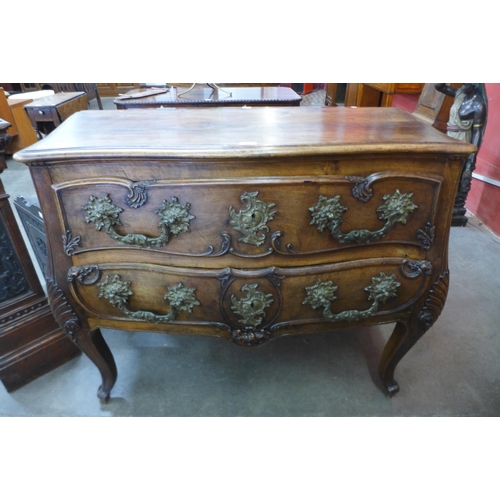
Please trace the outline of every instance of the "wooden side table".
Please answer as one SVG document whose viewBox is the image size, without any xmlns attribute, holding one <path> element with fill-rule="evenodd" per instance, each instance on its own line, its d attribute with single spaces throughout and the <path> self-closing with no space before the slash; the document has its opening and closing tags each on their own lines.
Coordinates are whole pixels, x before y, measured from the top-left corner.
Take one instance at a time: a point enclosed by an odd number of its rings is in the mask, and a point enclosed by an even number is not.
<svg viewBox="0 0 500 500">
<path fill-rule="evenodd" d="M 33 126 L 38 136 L 41 137 L 41 133 L 47 134 L 53 130 L 72 114 L 78 111 L 88 109 L 88 101 L 85 92 L 68 92 L 55 94 L 44 98 L 38 99 L 24 107 Z"/>
</svg>

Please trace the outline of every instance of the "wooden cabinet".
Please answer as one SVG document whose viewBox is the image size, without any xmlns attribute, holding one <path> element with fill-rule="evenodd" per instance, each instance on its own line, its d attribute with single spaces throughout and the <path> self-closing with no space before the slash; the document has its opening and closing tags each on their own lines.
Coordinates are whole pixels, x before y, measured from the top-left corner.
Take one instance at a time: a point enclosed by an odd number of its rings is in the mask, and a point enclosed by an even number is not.
<svg viewBox="0 0 500 500">
<path fill-rule="evenodd" d="M 89 111 L 76 114 L 39 143 L 17 154 L 16 159 L 29 165 L 40 197 L 50 250 L 48 288 L 54 313 L 68 335 L 97 366 L 103 379 L 97 395 L 106 402 L 116 379 L 117 369 L 111 353 L 100 332 L 100 328 L 197 335 L 215 335 L 249 348 L 283 335 L 318 332 L 343 327 L 396 322 L 396 328 L 382 355 L 379 372 L 384 388 L 390 396 L 400 389 L 393 376 L 397 363 L 438 317 L 445 302 L 448 285 L 447 245 L 453 202 L 463 160 L 476 148 L 452 140 L 398 108 L 258 107 L 254 108 L 171 109 L 167 110 Z"/>
</svg>

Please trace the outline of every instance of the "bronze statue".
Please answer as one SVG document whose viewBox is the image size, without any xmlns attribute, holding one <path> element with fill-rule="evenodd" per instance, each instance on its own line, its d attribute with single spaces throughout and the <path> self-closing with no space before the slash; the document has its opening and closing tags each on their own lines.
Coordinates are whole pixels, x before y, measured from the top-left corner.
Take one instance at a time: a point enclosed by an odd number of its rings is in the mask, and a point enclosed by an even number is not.
<svg viewBox="0 0 500 500">
<path fill-rule="evenodd" d="M 447 135 L 454 138 L 472 143 L 479 149 L 484 135 L 487 115 L 487 102 L 484 84 L 464 83 L 461 88 L 455 88 L 443 83 L 439 83 L 435 85 L 436 90 L 454 98 L 454 103 L 451 108 L 449 120 L 447 126 Z M 465 202 L 471 187 L 472 172 L 474 172 L 477 152 L 468 158 L 464 166 L 455 202 L 452 222 L 453 226 L 465 226 L 467 222 Z"/>
</svg>

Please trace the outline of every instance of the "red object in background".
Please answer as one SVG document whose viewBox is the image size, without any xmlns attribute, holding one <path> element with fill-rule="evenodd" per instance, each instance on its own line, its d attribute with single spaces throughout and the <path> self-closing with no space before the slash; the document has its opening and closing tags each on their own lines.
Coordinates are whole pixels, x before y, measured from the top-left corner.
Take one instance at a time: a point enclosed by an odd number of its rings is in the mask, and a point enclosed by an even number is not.
<svg viewBox="0 0 500 500">
<path fill-rule="evenodd" d="M 500 183 L 500 150 L 498 146 L 498 131 L 500 127 L 500 84 L 486 83 L 486 90 L 488 101 L 488 115 L 484 138 L 477 157 L 475 173 Z M 466 203 L 466 208 L 496 234 L 500 236 L 500 219 L 498 215 L 500 211 L 500 187 L 473 177 L 470 191 Z"/>
<path fill-rule="evenodd" d="M 310 83 L 293 83 L 292 82 L 291 87 L 296 93 L 300 95 L 304 95 L 309 93 L 313 91 L 318 84 Z"/>
</svg>

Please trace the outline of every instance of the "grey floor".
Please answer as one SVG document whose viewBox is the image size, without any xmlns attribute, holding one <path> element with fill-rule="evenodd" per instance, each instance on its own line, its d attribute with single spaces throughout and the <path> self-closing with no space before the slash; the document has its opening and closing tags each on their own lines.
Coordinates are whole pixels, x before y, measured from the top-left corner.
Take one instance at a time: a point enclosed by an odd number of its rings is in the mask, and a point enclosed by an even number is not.
<svg viewBox="0 0 500 500">
<path fill-rule="evenodd" d="M 391 400 L 382 392 L 376 376 L 378 360 L 393 325 L 360 329 L 354 328 L 340 332 L 279 338 L 257 349 L 245 349 L 218 338 L 103 331 L 104 335 L 114 354 L 118 368 L 118 380 L 108 404 L 100 404 L 96 394 L 100 379 L 97 369 L 85 356 L 80 356 L 9 395 L 0 383 L 0 416 L 347 416 L 500 416 L 500 306 L 500 241 L 472 216 L 466 228 L 452 228 L 450 242 L 451 287 L 443 313 L 436 323 L 400 363 L 395 373 L 402 390 Z M 17 195 L 33 198 L 34 192 L 27 168 L 8 157 L 8 169 L 1 176 L 12 201 Z M 319 92 L 309 97 L 304 104 L 321 104 L 325 94 Z M 104 98 L 104 108 L 114 109 L 113 98 Z"/>
</svg>

